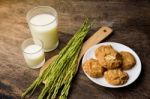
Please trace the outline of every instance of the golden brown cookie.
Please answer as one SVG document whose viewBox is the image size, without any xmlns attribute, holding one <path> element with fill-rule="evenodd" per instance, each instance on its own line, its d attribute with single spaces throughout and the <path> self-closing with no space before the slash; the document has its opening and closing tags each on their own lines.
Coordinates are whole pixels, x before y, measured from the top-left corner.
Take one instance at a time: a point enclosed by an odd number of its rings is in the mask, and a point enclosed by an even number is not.
<svg viewBox="0 0 150 99">
<path fill-rule="evenodd" d="M 105 45 L 101 46 L 100 47 L 96 49 L 95 54 L 96 57 L 101 65 L 107 69 L 114 69 L 118 67 L 122 64 L 122 58 L 120 54 L 112 48 L 112 46 L 111 45 L 103 46 Z"/>
<path fill-rule="evenodd" d="M 100 65 L 98 61 L 94 59 L 89 59 L 91 60 L 88 60 L 84 63 L 83 68 L 83 70 L 90 76 L 96 78 L 103 76 L 104 70 L 104 68 Z"/>
<path fill-rule="evenodd" d="M 122 67 L 124 70 L 131 69 L 136 63 L 134 56 L 130 53 L 125 51 L 123 51 L 119 53 L 123 56 L 122 57 L 123 60 Z"/>
<path fill-rule="evenodd" d="M 122 71 L 123 70 L 117 69 L 112 69 L 114 70 L 109 70 L 104 73 L 104 77 L 109 84 L 116 85 L 121 85 L 127 82 L 128 78 L 129 78 L 127 73 Z"/>
</svg>

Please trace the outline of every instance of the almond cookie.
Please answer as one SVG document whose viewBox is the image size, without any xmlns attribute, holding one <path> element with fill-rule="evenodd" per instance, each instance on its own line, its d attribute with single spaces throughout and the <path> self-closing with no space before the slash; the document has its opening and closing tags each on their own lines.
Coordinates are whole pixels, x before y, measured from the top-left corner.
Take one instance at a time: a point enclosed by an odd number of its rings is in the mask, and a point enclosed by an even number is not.
<svg viewBox="0 0 150 99">
<path fill-rule="evenodd" d="M 122 67 L 124 70 L 131 69 L 136 63 L 134 56 L 130 53 L 125 51 L 123 51 L 119 53 L 123 56 L 122 57 L 123 60 Z"/>
<path fill-rule="evenodd" d="M 112 48 L 112 46 L 111 45 L 103 46 L 105 45 L 101 46 L 100 47 L 96 49 L 95 54 L 95 55 L 99 62 L 104 68 L 109 69 L 114 69 L 118 67 L 122 64 L 122 58 L 120 54 Z"/>
<path fill-rule="evenodd" d="M 89 59 L 91 60 L 88 60 L 84 63 L 83 68 L 84 71 L 90 76 L 95 78 L 102 77 L 104 72 L 104 68 L 100 65 L 98 61 L 94 59 Z"/>
<path fill-rule="evenodd" d="M 116 85 L 121 85 L 126 83 L 128 79 L 129 78 L 127 73 L 122 71 L 119 69 L 112 69 L 114 70 L 109 70 L 104 73 L 104 77 L 109 84 Z"/>
</svg>

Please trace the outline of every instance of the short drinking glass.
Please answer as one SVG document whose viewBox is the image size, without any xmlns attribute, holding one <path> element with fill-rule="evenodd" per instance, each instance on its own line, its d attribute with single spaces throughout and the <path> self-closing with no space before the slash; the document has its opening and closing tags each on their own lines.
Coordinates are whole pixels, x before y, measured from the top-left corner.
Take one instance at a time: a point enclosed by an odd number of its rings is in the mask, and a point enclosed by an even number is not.
<svg viewBox="0 0 150 99">
<path fill-rule="evenodd" d="M 37 39 L 33 39 L 32 38 L 25 40 L 22 44 L 22 49 L 25 60 L 27 64 L 30 68 L 40 68 L 45 62 L 45 57 L 43 48 L 43 44 L 42 41 L 41 41 Z"/>
</svg>

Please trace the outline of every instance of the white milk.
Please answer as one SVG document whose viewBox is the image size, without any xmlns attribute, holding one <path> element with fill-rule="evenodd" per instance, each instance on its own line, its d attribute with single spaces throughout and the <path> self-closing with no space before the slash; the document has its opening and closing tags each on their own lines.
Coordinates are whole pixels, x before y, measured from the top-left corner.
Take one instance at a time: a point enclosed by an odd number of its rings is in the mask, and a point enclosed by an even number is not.
<svg viewBox="0 0 150 99">
<path fill-rule="evenodd" d="M 44 63 L 45 62 L 45 58 L 43 50 L 42 51 L 41 46 L 33 44 L 34 45 L 31 45 L 27 46 L 24 50 L 24 57 L 27 64 L 32 68 L 37 68 L 41 67 Z"/>
<path fill-rule="evenodd" d="M 30 21 L 30 25 L 29 23 L 30 28 L 33 38 L 38 39 L 40 39 L 43 43 L 45 52 L 51 51 L 52 50 L 56 48 L 58 44 L 58 40 L 57 27 L 57 19 L 54 19 L 56 18 L 52 15 L 48 14 L 40 14 L 38 15 L 37 15 L 31 18 Z"/>
</svg>

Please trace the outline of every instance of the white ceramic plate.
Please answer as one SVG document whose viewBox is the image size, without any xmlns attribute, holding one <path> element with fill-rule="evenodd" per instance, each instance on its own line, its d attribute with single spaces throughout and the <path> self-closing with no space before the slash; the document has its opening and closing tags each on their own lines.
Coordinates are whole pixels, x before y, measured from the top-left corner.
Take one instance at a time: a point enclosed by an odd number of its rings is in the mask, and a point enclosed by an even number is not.
<svg viewBox="0 0 150 99">
<path fill-rule="evenodd" d="M 135 58 L 136 62 L 136 65 L 131 69 L 124 71 L 128 73 L 129 77 L 128 81 L 126 81 L 128 82 L 122 85 L 119 85 L 115 86 L 108 83 L 107 82 L 104 78 L 105 77 L 98 78 L 94 78 L 90 77 L 87 73 L 84 72 L 89 79 L 95 83 L 102 86 L 112 88 L 117 88 L 126 86 L 132 83 L 137 79 L 141 72 L 141 62 L 137 54 L 130 48 L 122 44 L 113 42 L 104 42 L 106 43 L 101 43 L 93 46 L 87 50 L 87 51 L 83 57 L 82 61 L 82 65 L 83 67 L 83 63 L 89 59 L 92 58 L 96 59 L 95 56 L 95 50 L 99 47 L 103 45 L 110 45 L 116 50 L 119 52 L 122 51 L 127 51 L 131 53 Z"/>
</svg>

